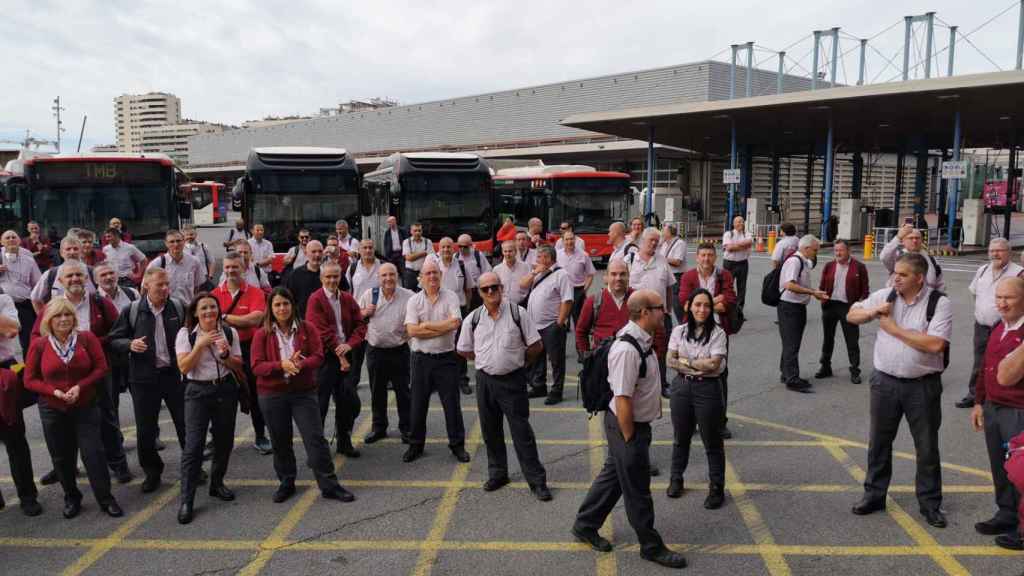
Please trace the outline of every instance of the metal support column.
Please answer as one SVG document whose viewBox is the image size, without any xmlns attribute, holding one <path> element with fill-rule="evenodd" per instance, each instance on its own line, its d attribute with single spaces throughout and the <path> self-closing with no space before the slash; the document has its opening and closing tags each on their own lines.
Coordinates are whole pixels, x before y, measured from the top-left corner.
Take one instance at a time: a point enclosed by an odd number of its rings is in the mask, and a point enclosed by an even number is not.
<svg viewBox="0 0 1024 576">
<path fill-rule="evenodd" d="M 910 49 L 913 20 L 913 16 L 905 16 L 905 35 L 903 55 L 903 62 L 902 79 L 905 81 L 909 79 L 910 55 Z"/>
<path fill-rule="evenodd" d="M 810 151 L 808 155 L 807 161 L 806 182 L 804 204 L 804 213 L 803 234 L 810 234 L 810 202 L 813 183 L 813 177 L 815 156 L 814 143 L 812 142 L 810 146 Z"/>
<path fill-rule="evenodd" d="M 730 70 L 730 85 L 729 98 L 730 100 L 735 98 L 736 88 L 736 69 L 738 45 L 734 44 L 731 47 L 732 56 Z"/>
<path fill-rule="evenodd" d="M 931 70 L 932 53 L 934 29 L 934 20 L 935 12 L 927 12 L 925 16 L 927 28 L 926 39 L 924 78 L 930 78 Z"/>
<path fill-rule="evenodd" d="M 836 27 L 831 28 L 832 46 L 830 68 L 830 88 L 835 87 L 837 78 L 838 47 L 839 45 L 839 32 L 840 28 Z"/>
<path fill-rule="evenodd" d="M 857 85 L 863 85 L 864 83 L 866 60 L 866 50 L 868 39 L 860 39 L 859 62 L 859 72 Z"/>
<path fill-rule="evenodd" d="M 833 133 L 834 131 L 832 110 L 828 111 L 828 128 L 826 140 L 825 162 L 824 173 L 824 196 L 823 211 L 820 237 L 822 241 L 828 241 L 831 239 L 829 233 L 829 227 L 831 218 L 833 183 L 833 174 L 834 154 Z"/>
<path fill-rule="evenodd" d="M 741 186 L 742 206 L 740 215 L 746 218 L 747 212 L 747 203 L 751 196 L 752 191 L 753 153 L 753 145 L 744 145 L 741 168 Z"/>
<path fill-rule="evenodd" d="M 863 167 L 864 165 L 862 152 L 854 152 L 852 163 L 851 198 L 858 199 L 862 198 L 863 174 Z"/>
<path fill-rule="evenodd" d="M 730 157 L 730 169 L 736 169 L 737 165 L 737 137 L 735 120 L 730 117 L 731 140 Z M 736 184 L 728 184 L 728 203 L 727 214 L 728 218 L 726 226 L 730 226 L 735 214 Z"/>
<path fill-rule="evenodd" d="M 752 96 L 752 81 L 754 72 L 753 55 L 753 48 L 754 42 L 746 42 L 747 60 L 745 84 L 745 96 L 749 98 Z"/>
<path fill-rule="evenodd" d="M 778 53 L 779 60 L 778 64 L 777 85 L 777 94 L 783 94 L 784 67 L 784 63 L 786 51 L 783 51 Z"/>
<path fill-rule="evenodd" d="M 813 48 L 813 52 L 810 89 L 814 91 L 817 87 L 817 83 L 819 59 L 820 45 L 821 31 L 816 29 L 813 33 L 813 40 L 814 44 Z"/>
<path fill-rule="evenodd" d="M 956 37 L 958 26 L 950 26 L 950 33 L 948 51 L 948 65 L 947 76 L 953 76 L 954 68 L 954 59 L 955 53 Z"/>
<path fill-rule="evenodd" d="M 896 177 L 893 205 L 894 215 L 893 226 L 899 226 L 899 221 L 901 209 L 901 199 L 903 187 L 903 182 L 905 163 L 905 151 L 901 149 L 897 154 Z"/>
<path fill-rule="evenodd" d="M 954 236 L 954 232 L 959 201 L 960 179 L 951 179 L 948 188 L 949 196 L 947 202 L 947 235 L 951 246 L 956 247 L 959 243 L 959 239 Z M 959 108 L 954 113 L 954 126 L 953 161 L 960 161 L 961 152 L 961 122 Z"/>
<path fill-rule="evenodd" d="M 647 167 L 647 191 L 644 202 L 644 216 L 645 226 L 650 225 L 651 217 L 653 210 L 653 197 L 656 166 L 656 160 L 654 144 L 654 125 L 648 125 L 648 144 Z"/>
<path fill-rule="evenodd" d="M 1017 179 L 1018 153 L 1015 139 L 1011 141 L 1008 163 L 1009 161 L 1007 180 L 1007 203 L 1004 220 L 1003 238 L 1010 239 L 1012 214 L 1015 207 L 1011 202 L 1014 196 L 1013 192 L 1015 191 Z"/>
<path fill-rule="evenodd" d="M 928 175 L 928 148 L 922 138 L 917 148 L 917 152 L 915 172 L 914 195 L 913 209 L 915 226 L 922 227 L 925 221 L 926 191 Z"/>
<path fill-rule="evenodd" d="M 777 154 L 772 154 L 772 169 L 771 196 L 770 205 L 773 212 L 779 213 L 780 180 L 780 156 Z"/>
<path fill-rule="evenodd" d="M 949 190 L 950 180 L 945 178 L 939 178 L 939 190 L 937 198 L 938 228 L 946 228 L 947 220 L 947 215 L 946 211 L 948 190 Z M 940 152 L 942 161 L 946 161 L 950 159 L 948 150 L 944 149 Z"/>
</svg>

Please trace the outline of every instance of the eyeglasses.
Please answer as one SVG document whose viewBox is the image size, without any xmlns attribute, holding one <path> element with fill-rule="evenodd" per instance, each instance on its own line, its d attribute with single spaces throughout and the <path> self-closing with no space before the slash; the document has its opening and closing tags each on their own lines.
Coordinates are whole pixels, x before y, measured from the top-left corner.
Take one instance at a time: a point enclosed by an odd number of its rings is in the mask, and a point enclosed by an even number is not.
<svg viewBox="0 0 1024 576">
<path fill-rule="evenodd" d="M 490 293 L 501 290 L 502 286 L 500 284 L 496 285 L 480 286 L 479 288 L 480 292 L 485 293 Z"/>
<path fill-rule="evenodd" d="M 458 247 L 463 250 L 471 248 L 471 246 L 467 245 L 459 245 Z"/>
<path fill-rule="evenodd" d="M 307 240 L 310 238 L 307 234 L 306 236 L 301 235 L 297 238 L 299 238 L 299 240 Z"/>
</svg>

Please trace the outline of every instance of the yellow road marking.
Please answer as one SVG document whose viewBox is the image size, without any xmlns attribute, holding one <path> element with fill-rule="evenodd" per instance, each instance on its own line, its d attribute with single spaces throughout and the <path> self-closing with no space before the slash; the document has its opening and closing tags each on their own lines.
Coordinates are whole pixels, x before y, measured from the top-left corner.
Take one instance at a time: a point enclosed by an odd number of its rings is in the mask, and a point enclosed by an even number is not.
<svg viewBox="0 0 1024 576">
<path fill-rule="evenodd" d="M 775 544 L 774 538 L 757 507 L 747 493 L 746 489 L 731 463 L 726 461 L 726 485 L 744 523 L 750 532 L 755 544 L 763 547 L 761 554 L 769 573 L 773 576 L 784 576 L 792 573 L 782 554 L 774 550 Z"/>
<path fill-rule="evenodd" d="M 953 575 L 970 575 L 969 571 L 941 546 L 937 542 L 933 537 L 900 506 L 891 497 L 887 497 L 886 508 L 887 512 L 918 545 L 930 548 L 932 552 L 928 555 L 947 573 Z M 841 447 L 830 446 L 825 449 L 846 469 L 851 476 L 859 482 L 863 482 L 865 477 L 865 471 L 852 461 L 849 456 Z"/>
<path fill-rule="evenodd" d="M 447 488 L 436 510 L 433 524 L 424 542 L 412 574 L 416 576 L 428 576 L 431 572 L 449 525 L 462 489 L 459 485 L 465 481 L 470 471 L 471 463 L 458 463 L 450 478 L 452 485 Z M 474 456 L 481 441 L 481 429 L 479 419 L 477 419 L 466 441 L 466 445 L 471 454 Z"/>
</svg>

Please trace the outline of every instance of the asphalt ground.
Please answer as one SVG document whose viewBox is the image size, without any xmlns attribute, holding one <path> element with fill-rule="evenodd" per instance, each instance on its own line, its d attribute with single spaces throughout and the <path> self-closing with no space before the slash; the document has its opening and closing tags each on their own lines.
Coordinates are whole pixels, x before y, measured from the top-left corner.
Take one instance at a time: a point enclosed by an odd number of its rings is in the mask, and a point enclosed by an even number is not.
<svg viewBox="0 0 1024 576">
<path fill-rule="evenodd" d="M 472 462 L 459 465 L 447 451 L 443 417 L 435 397 L 429 418 L 426 457 L 405 465 L 392 411 L 392 438 L 363 449 L 361 459 L 335 458 L 341 480 L 358 498 L 351 504 L 320 499 L 297 439 L 300 493 L 282 505 L 270 502 L 277 483 L 270 457 L 255 453 L 249 417 L 239 415 L 236 444 L 227 480 L 239 497 L 231 504 L 213 500 L 200 489 L 194 523 L 185 527 L 176 523 L 179 453 L 168 414 L 163 411 L 161 430 L 166 443 L 164 485 L 154 494 L 142 495 L 137 481 L 113 489 L 127 515 L 115 520 L 100 512 L 83 478 L 84 510 L 74 521 L 61 517 L 62 494 L 59 486 L 39 487 L 44 515 L 28 519 L 19 512 L 6 458 L 0 458 L 0 488 L 9 504 L 0 514 L 0 564 L 5 574 L 494 574 L 635 574 L 665 570 L 643 560 L 621 503 L 603 530 L 616 546 L 611 554 L 599 554 L 575 542 L 569 532 L 576 511 L 605 455 L 600 427 L 582 412 L 576 398 L 576 355 L 570 352 L 565 403 L 550 408 L 532 400 L 531 417 L 555 499 L 541 504 L 530 495 L 509 445 L 512 486 L 485 494 L 486 456 L 481 446 L 475 395 L 461 398 Z M 952 406 L 964 393 L 971 368 L 972 304 L 966 288 L 982 257 L 940 258 L 956 311 L 951 364 L 945 375 L 940 438 L 948 529 L 933 529 L 919 516 L 913 491 L 913 444 L 905 425 L 900 431 L 888 510 L 865 517 L 852 516 L 849 509 L 861 496 L 868 432 L 868 384 L 851 385 L 843 346 L 833 354 L 835 377 L 814 382 L 814 394 L 793 394 L 780 385 L 777 370 L 780 348 L 774 310 L 759 304 L 760 279 L 769 268 L 766 257 L 754 255 L 747 297 L 747 324 L 731 343 L 729 424 L 736 437 L 726 443 L 728 466 L 726 506 L 716 511 L 703 510 L 707 465 L 697 436 L 686 477 L 687 491 L 679 501 L 665 498 L 672 440 L 669 408 L 654 425 L 653 459 L 664 471 L 652 484 L 658 529 L 671 548 L 685 553 L 690 563 L 687 573 L 734 576 L 738 574 L 1017 574 L 1024 570 L 1024 554 L 1002 550 L 973 530 L 973 523 L 991 517 L 994 505 L 983 436 L 970 430 L 967 411 Z M 811 304 L 801 360 L 802 375 L 809 378 L 816 368 L 821 342 L 820 306 Z M 51 469 L 35 408 L 25 412 L 36 477 Z M 123 397 L 121 415 L 132 470 L 138 474 L 130 398 Z M 861 330 L 862 368 L 869 375 L 875 325 Z M 360 440 L 369 427 L 369 394 L 365 379 L 360 388 L 364 408 L 355 437 Z M 873 288 L 882 286 L 886 274 L 877 262 L 868 262 Z M 204 230 L 206 241 L 219 239 L 220 231 Z"/>
</svg>

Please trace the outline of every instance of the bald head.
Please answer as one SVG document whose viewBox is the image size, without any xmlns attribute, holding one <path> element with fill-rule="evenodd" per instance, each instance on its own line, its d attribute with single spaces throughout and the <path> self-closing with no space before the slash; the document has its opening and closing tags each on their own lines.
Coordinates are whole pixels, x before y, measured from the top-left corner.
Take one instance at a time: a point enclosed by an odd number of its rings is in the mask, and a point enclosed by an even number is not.
<svg viewBox="0 0 1024 576">
<path fill-rule="evenodd" d="M 501 281 L 497 274 L 493 272 L 486 272 L 479 277 L 477 281 L 478 285 L 483 285 L 485 286 L 494 283 L 501 284 Z"/>
<path fill-rule="evenodd" d="M 1012 277 L 1004 278 L 998 282 L 995 293 L 996 307 L 1005 323 L 1009 325 L 1014 323 L 1024 316 L 1024 279 L 1014 276 Z"/>
<path fill-rule="evenodd" d="M 609 262 L 604 275 L 606 288 L 617 298 L 622 298 L 626 293 L 628 288 L 629 272 L 629 268 L 625 261 L 620 258 L 615 258 Z"/>
<path fill-rule="evenodd" d="M 663 313 L 664 303 L 662 298 L 657 292 L 646 289 L 641 289 L 633 293 L 626 302 L 629 310 L 630 320 L 635 323 L 652 336 L 659 326 L 663 325 Z"/>
</svg>

